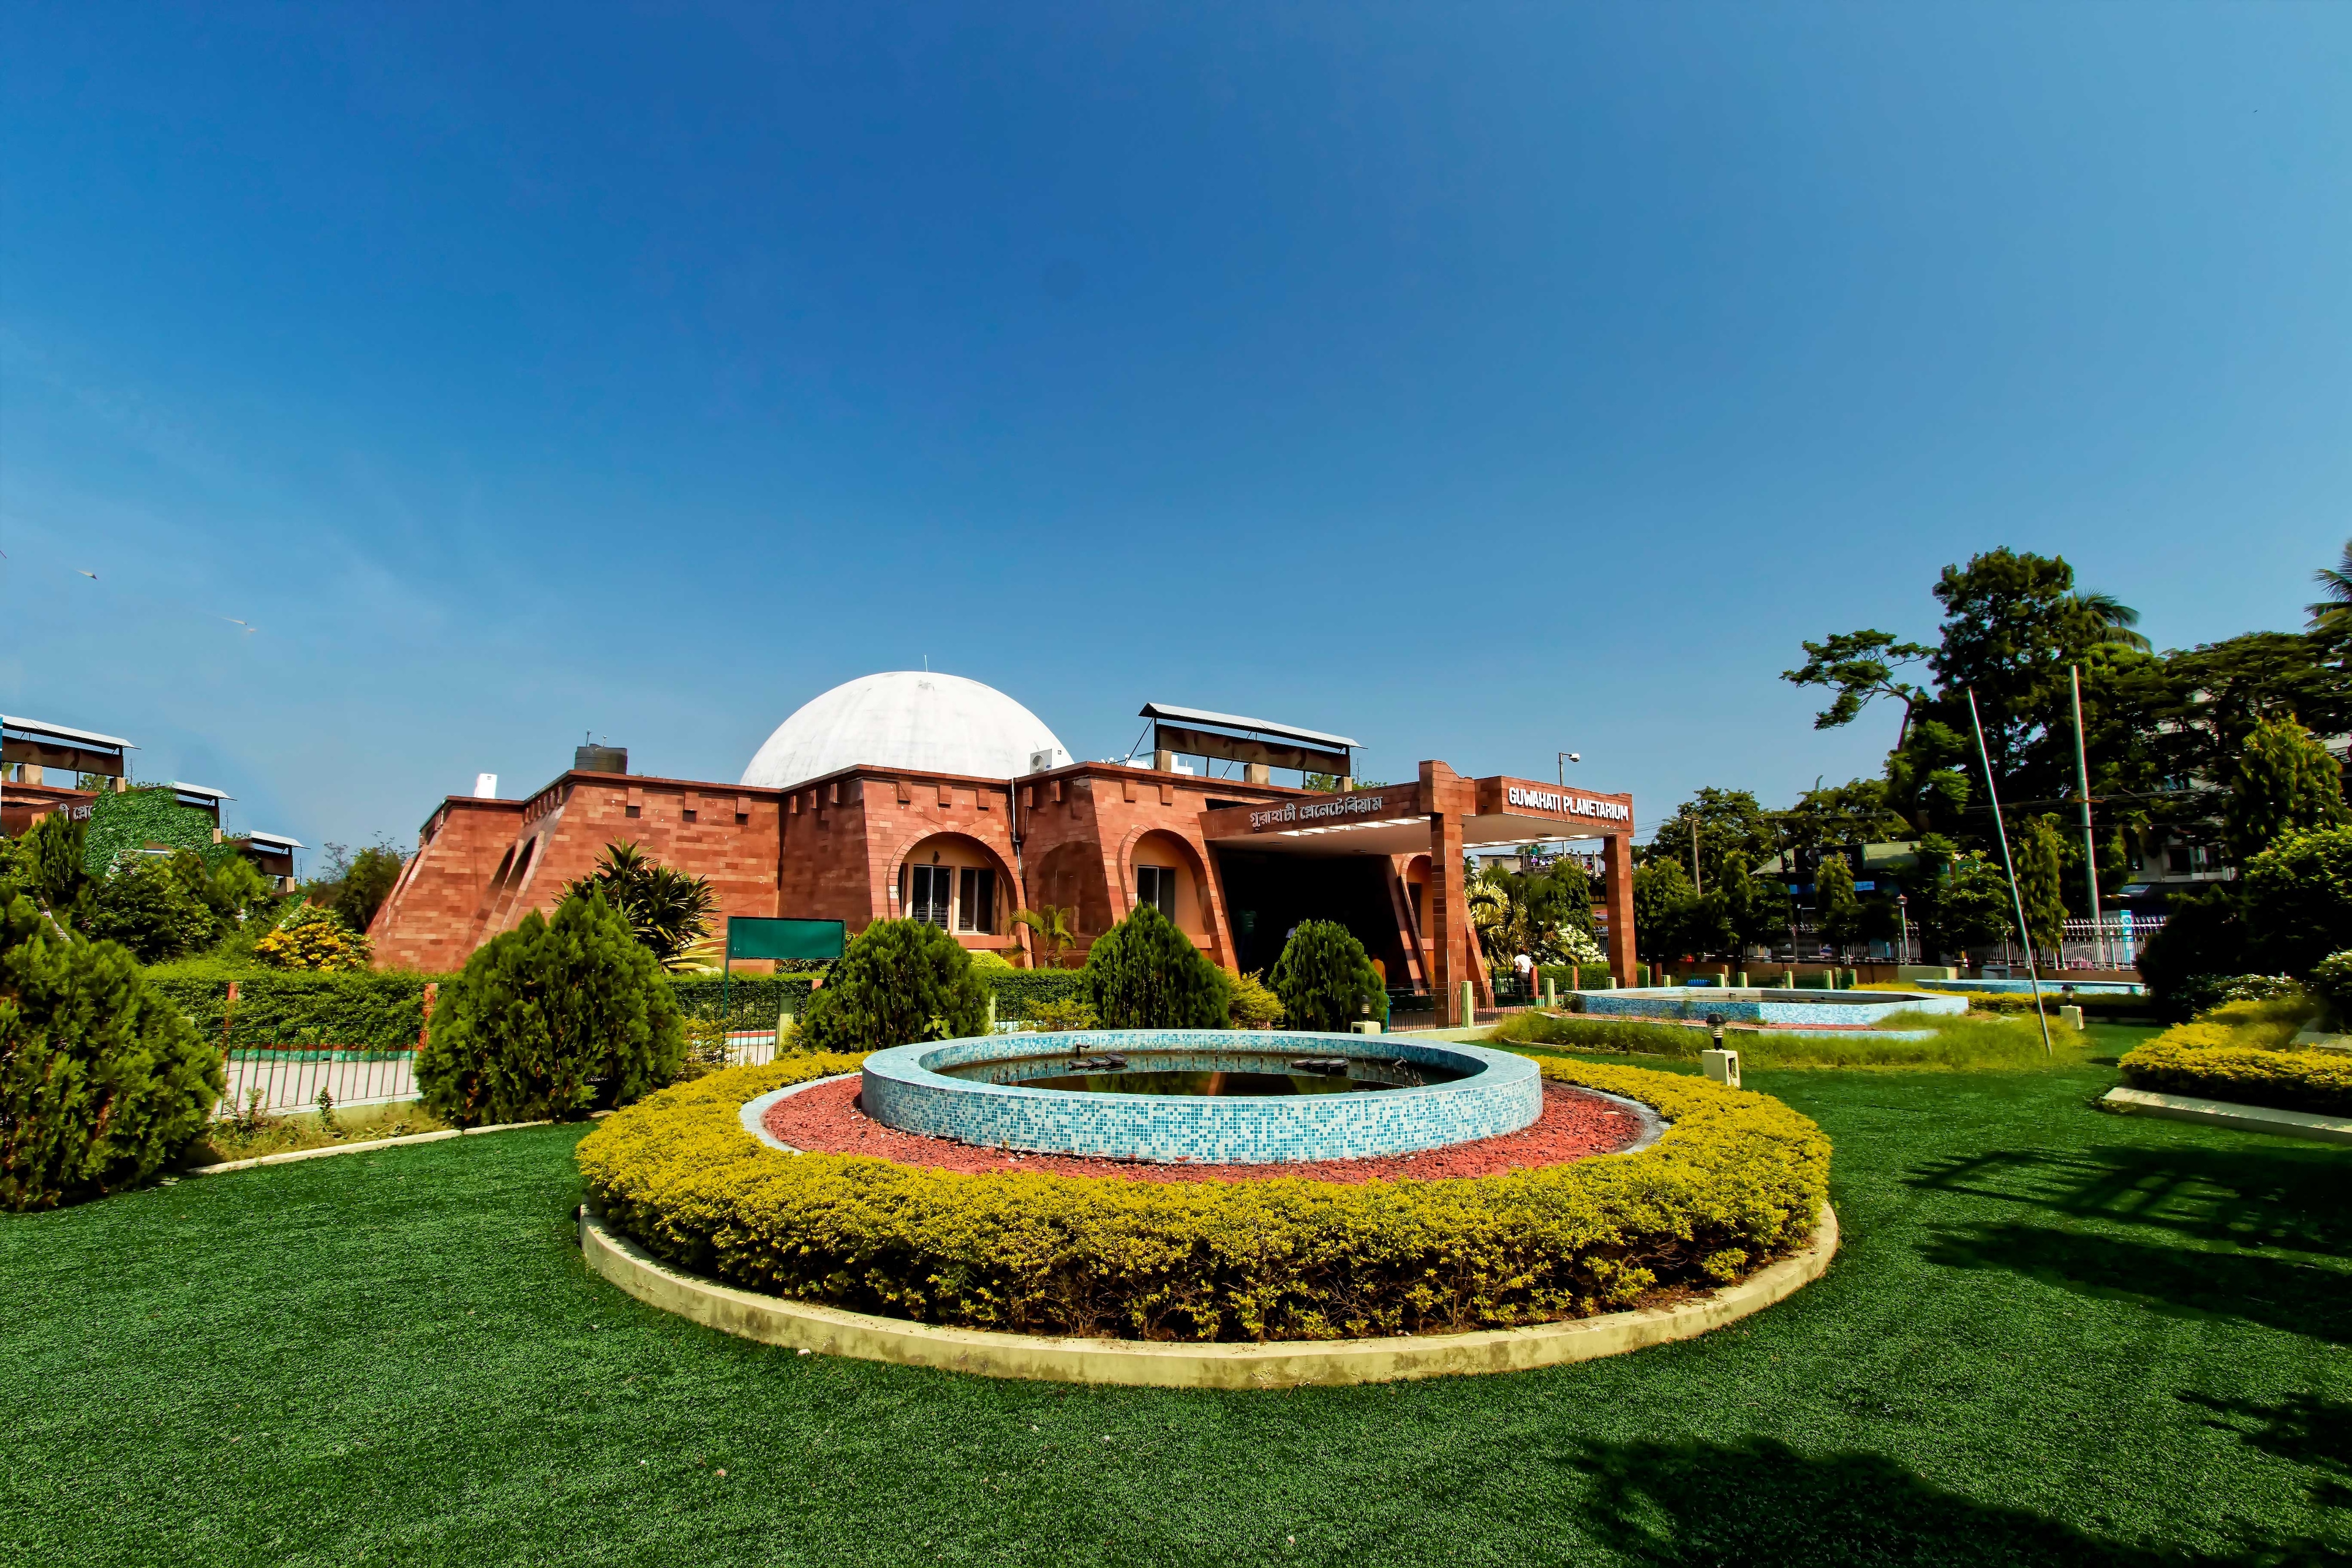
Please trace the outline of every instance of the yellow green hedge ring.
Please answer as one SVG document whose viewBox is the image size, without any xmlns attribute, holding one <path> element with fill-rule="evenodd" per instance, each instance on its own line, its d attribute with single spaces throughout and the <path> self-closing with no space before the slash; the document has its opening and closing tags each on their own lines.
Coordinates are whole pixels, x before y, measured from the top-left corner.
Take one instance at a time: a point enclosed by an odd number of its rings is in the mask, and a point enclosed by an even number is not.
<svg viewBox="0 0 2352 1568">
<path fill-rule="evenodd" d="M 1831 1147 L 1815 1124 L 1774 1100 L 1681 1075 L 1572 1062 L 1544 1062 L 1544 1076 L 1635 1100 L 1657 1109 L 1672 1125 L 1644 1151 L 1491 1176 L 1434 1181 L 1170 1181 L 928 1170 L 856 1155 L 781 1152 L 754 1138 L 739 1115 L 747 1101 L 786 1085 L 851 1072 L 861 1058 L 835 1055 L 726 1070 L 658 1093 L 613 1116 L 582 1142 L 577 1157 L 604 1225 L 676 1268 L 742 1289 L 855 1312 L 960 1329 L 1162 1342 L 1321 1341 L 1455 1333 L 1585 1318 L 1719 1289 L 1809 1247 L 1822 1223 Z"/>
</svg>

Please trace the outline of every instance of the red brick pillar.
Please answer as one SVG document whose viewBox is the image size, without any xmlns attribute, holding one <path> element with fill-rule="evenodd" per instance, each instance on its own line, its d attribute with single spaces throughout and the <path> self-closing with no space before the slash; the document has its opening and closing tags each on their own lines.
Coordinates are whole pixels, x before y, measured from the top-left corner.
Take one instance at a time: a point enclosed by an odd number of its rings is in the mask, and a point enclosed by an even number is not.
<svg viewBox="0 0 2352 1568">
<path fill-rule="evenodd" d="M 1468 918 L 1462 866 L 1463 844 L 1459 819 L 1442 810 L 1430 816 L 1431 839 L 1430 919 L 1438 1018 L 1442 1026 L 1457 1027 L 1470 1021 L 1462 1017 L 1460 984 L 1469 977 L 1465 962 L 1467 950 L 1462 931 Z"/>
<path fill-rule="evenodd" d="M 1604 900 L 1609 915 L 1609 963 L 1620 986 L 1633 986 L 1637 978 L 1630 831 L 1604 838 Z"/>
<path fill-rule="evenodd" d="M 1458 777 L 1443 763 L 1423 762 L 1420 768 L 1422 802 L 1430 824 L 1429 933 L 1433 941 L 1433 983 L 1440 1026 L 1459 1027 L 1474 1021 L 1462 1016 L 1460 985 L 1475 977 L 1469 958 L 1472 949 L 1463 868 L 1462 802 L 1456 798 Z"/>
</svg>

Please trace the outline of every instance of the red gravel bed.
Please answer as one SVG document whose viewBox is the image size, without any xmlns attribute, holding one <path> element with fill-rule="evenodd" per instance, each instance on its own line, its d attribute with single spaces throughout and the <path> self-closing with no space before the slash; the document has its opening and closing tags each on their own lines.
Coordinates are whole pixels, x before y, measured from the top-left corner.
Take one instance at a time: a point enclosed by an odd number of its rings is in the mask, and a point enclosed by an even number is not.
<svg viewBox="0 0 2352 1568">
<path fill-rule="evenodd" d="M 1034 1173 L 1167 1182 L 1259 1180 L 1297 1178 L 1349 1183 L 1404 1179 L 1424 1180 L 1485 1176 L 1516 1170 L 1568 1163 L 1587 1156 L 1621 1151 L 1639 1139 L 1643 1124 L 1633 1113 L 1597 1094 L 1550 1081 L 1543 1085 L 1543 1111 L 1536 1122 L 1519 1132 L 1411 1154 L 1278 1164 L 1170 1164 L 1063 1155 L 1018 1155 L 891 1129 L 863 1115 L 857 1108 L 860 1080 L 853 1077 L 803 1090 L 772 1104 L 762 1120 L 771 1135 L 799 1150 L 873 1156 L 912 1166 L 968 1173 Z"/>
</svg>

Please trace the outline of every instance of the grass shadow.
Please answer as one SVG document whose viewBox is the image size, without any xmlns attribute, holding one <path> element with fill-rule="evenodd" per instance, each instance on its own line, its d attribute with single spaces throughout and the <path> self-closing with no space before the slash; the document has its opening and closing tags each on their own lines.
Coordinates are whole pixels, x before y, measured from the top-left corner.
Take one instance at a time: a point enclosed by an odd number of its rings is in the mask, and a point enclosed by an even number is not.
<svg viewBox="0 0 2352 1568">
<path fill-rule="evenodd" d="M 2311 1482 L 2313 1500 L 2324 1506 L 2352 1509 L 2352 1404 L 2332 1401 L 2312 1394 L 2296 1394 L 2270 1405 L 2185 1393 L 2178 1397 L 2211 1414 L 2210 1426 L 2235 1433 L 2242 1442 L 2286 1461 L 2317 1472 Z"/>
<path fill-rule="evenodd" d="M 2219 1557 L 2162 1555 L 2100 1539 L 2067 1524 L 2019 1510 L 1988 1506 L 1939 1489 L 1885 1458 L 1859 1452 L 1811 1458 L 1771 1438 L 1751 1437 L 1738 1443 L 1586 1442 L 1570 1462 L 1588 1478 L 1580 1520 L 1592 1540 L 1633 1563 L 1693 1568 L 1704 1565 L 1795 1564 L 1950 1565 L 1954 1568 L 2153 1568 L 2156 1564 L 2317 1562 L 2329 1560 L 2318 1542 L 2251 1541 L 2244 1554 Z"/>
<path fill-rule="evenodd" d="M 2222 1150 L 2105 1146 L 2076 1151 L 2005 1150 L 1936 1161 L 1905 1179 L 1914 1190 L 1949 1193 L 2042 1207 L 2076 1218 L 2158 1226 L 2203 1240 L 2287 1247 L 2332 1255 L 2352 1254 L 2352 1208 L 2343 1204 L 2341 1159 L 2330 1151 Z"/>
<path fill-rule="evenodd" d="M 2014 1223 L 1993 1223 L 1933 1234 L 1920 1250 L 1929 1263 L 1957 1268 L 2005 1270 L 2085 1294 L 2147 1303 L 2158 1309 L 2223 1316 L 2342 1344 L 2352 1343 L 2352 1279 L 2344 1272 L 2288 1258 L 2202 1250 Z"/>
</svg>

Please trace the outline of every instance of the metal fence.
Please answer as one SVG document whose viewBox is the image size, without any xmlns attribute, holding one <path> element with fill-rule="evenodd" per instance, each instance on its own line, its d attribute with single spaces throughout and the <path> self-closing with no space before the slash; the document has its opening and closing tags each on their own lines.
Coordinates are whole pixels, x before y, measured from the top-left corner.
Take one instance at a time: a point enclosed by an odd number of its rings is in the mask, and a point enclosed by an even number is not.
<svg viewBox="0 0 2352 1568">
<path fill-rule="evenodd" d="M 415 1050 L 347 1050 L 314 1047 L 257 1048 L 236 1047 L 226 1053 L 225 1089 L 212 1113 L 216 1120 L 253 1114 L 278 1116 L 316 1110 L 322 1090 L 337 1109 L 404 1103 L 416 1100 Z M 730 1031 L 727 1037 L 726 1066 L 767 1065 L 777 1058 L 775 1031 Z"/>
<path fill-rule="evenodd" d="M 352 1051 L 313 1048 L 233 1048 L 225 1059 L 226 1088 L 213 1112 L 217 1119 L 244 1114 L 280 1115 L 316 1108 L 323 1091 L 336 1107 L 392 1104 L 415 1100 L 415 1049 Z"/>
</svg>

